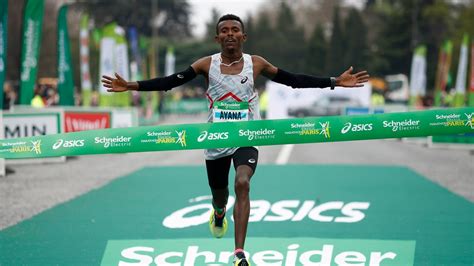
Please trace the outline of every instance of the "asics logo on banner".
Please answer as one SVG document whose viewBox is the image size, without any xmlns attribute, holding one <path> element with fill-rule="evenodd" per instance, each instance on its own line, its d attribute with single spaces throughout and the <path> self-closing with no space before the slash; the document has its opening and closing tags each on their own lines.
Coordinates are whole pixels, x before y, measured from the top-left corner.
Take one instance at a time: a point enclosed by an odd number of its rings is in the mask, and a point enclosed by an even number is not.
<svg viewBox="0 0 474 266">
<path fill-rule="evenodd" d="M 240 84 L 243 84 L 247 82 L 248 78 L 246 75 L 240 82 L 242 83 Z"/>
<path fill-rule="evenodd" d="M 340 132 L 343 134 L 345 134 L 350 131 L 355 132 L 366 131 L 370 131 L 373 129 L 373 125 L 372 123 L 368 124 L 352 124 L 351 122 L 347 122 Z"/>
<path fill-rule="evenodd" d="M 68 140 L 64 141 L 63 139 L 58 139 L 54 144 L 52 148 L 55 150 L 62 147 L 64 148 L 83 147 L 84 145 L 84 140 Z"/>
<path fill-rule="evenodd" d="M 225 140 L 229 138 L 229 132 L 222 132 L 210 133 L 207 131 L 203 131 L 199 136 L 197 140 L 199 141 L 197 142 L 202 142 L 205 140 L 211 140 L 209 141 L 216 140 Z"/>
</svg>

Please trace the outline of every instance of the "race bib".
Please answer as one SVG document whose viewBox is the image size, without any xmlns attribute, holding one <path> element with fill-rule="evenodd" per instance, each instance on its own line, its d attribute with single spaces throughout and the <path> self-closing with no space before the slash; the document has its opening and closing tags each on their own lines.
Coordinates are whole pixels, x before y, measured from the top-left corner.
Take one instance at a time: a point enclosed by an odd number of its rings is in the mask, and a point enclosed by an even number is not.
<svg viewBox="0 0 474 266">
<path fill-rule="evenodd" d="M 249 106 L 248 102 L 215 102 L 213 110 L 213 122 L 231 122 L 248 121 L 249 110 Z"/>
</svg>

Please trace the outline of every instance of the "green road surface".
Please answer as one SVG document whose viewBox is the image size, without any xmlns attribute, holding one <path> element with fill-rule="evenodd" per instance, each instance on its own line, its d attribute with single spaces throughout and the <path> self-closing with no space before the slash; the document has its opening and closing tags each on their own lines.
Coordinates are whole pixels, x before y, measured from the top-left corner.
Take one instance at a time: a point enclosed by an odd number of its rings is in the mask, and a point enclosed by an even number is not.
<svg viewBox="0 0 474 266">
<path fill-rule="evenodd" d="M 282 166 L 260 165 L 252 180 L 251 191 L 251 211 L 246 248 L 254 264 L 291 265 L 474 265 L 474 205 L 466 200 L 431 182 L 407 168 L 386 166 L 316 165 L 290 165 Z M 0 231 L 0 265 L 120 265 L 168 265 L 229 265 L 233 248 L 233 224 L 231 216 L 234 197 L 230 199 L 228 217 L 230 225 L 225 239 L 211 239 L 208 227 L 210 200 L 205 167 L 149 167 L 115 180 L 103 187 L 48 210 L 30 219 Z"/>
</svg>

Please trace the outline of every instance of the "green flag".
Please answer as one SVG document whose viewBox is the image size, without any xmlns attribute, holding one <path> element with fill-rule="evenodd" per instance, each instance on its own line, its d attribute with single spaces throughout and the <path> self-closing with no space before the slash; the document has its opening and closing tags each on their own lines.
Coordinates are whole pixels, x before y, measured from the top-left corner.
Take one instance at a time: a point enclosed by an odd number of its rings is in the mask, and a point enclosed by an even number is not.
<svg viewBox="0 0 474 266">
<path fill-rule="evenodd" d="M 30 105 L 31 98 L 32 99 L 37 76 L 37 65 L 39 52 L 41 41 L 42 26 L 44 7 L 44 0 L 27 0 L 24 14 L 23 25 L 23 33 L 21 61 L 21 69 L 20 99 L 20 104 Z"/>
<path fill-rule="evenodd" d="M 472 43 L 471 46 L 471 68 L 470 80 L 469 87 L 470 87 L 469 92 L 469 97 L 468 106 L 474 106 L 474 43 Z"/>
<path fill-rule="evenodd" d="M 453 46 L 452 42 L 449 40 L 447 40 L 440 49 L 439 61 L 438 66 L 435 84 L 435 106 L 441 106 L 443 103 L 442 94 L 446 91 L 446 87 L 448 83 L 452 52 Z"/>
<path fill-rule="evenodd" d="M 465 99 L 467 79 L 468 56 L 469 39 L 467 34 L 464 34 L 463 41 L 461 45 L 460 53 L 458 70 L 456 80 L 456 92 L 454 100 L 451 106 L 457 107 L 461 107 L 465 105 Z"/>
<path fill-rule="evenodd" d="M 425 45 L 419 45 L 415 50 L 412 60 L 410 80 L 410 104 L 411 106 L 419 104 L 421 96 L 425 96 L 426 92 L 426 52 L 427 50 Z"/>
<path fill-rule="evenodd" d="M 71 60 L 70 48 L 67 23 L 67 16 L 68 6 L 64 5 L 59 9 L 58 22 L 58 29 L 57 34 L 58 46 L 58 65 L 57 63 L 58 71 L 58 82 L 59 104 L 63 106 L 74 106 L 74 87 L 72 67 Z"/>
<path fill-rule="evenodd" d="M 2 92 L 3 92 L 3 86 L 5 78 L 6 69 L 7 49 L 7 32 L 8 26 L 7 28 L 8 14 L 8 0 L 0 0 L 0 86 Z M 0 110 L 3 109 L 3 93 L 0 94 Z"/>
<path fill-rule="evenodd" d="M 116 44 L 115 35 L 116 23 L 114 22 L 106 25 L 102 28 L 100 44 L 100 56 L 99 77 L 99 81 L 103 75 L 113 76 L 115 71 L 115 48 Z M 99 85 L 100 99 L 100 106 L 114 106 L 114 101 L 113 93 L 107 92 L 107 88 L 102 85 Z"/>
<path fill-rule="evenodd" d="M 86 106 L 91 106 L 91 100 L 92 84 L 90 76 L 89 59 L 89 16 L 86 12 L 81 15 L 80 30 L 80 38 L 79 42 L 80 50 L 80 60 L 81 82 L 81 86 L 83 105 Z"/>
</svg>

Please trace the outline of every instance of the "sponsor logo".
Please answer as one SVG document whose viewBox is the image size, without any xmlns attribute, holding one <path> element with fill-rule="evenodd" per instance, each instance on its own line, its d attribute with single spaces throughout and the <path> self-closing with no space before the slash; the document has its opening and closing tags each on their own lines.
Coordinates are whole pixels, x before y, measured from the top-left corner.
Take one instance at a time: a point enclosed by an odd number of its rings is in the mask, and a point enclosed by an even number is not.
<svg viewBox="0 0 474 266">
<path fill-rule="evenodd" d="M 292 129 L 299 129 L 303 128 L 306 129 L 311 128 L 309 129 L 314 128 L 315 124 L 316 123 L 305 122 L 307 123 L 302 124 L 296 123 L 292 123 L 291 126 Z"/>
<path fill-rule="evenodd" d="M 436 119 L 439 120 L 456 120 L 460 119 L 460 116 L 462 115 L 456 114 L 451 114 L 449 115 L 436 115 Z"/>
<path fill-rule="evenodd" d="M 412 266 L 415 249 L 414 241 L 394 241 L 355 239 L 331 239 L 309 238 L 274 238 L 269 243 L 268 239 L 251 238 L 252 248 L 252 253 L 245 252 L 247 258 L 253 265 L 283 265 L 287 266 L 304 265 L 369 265 L 373 266 L 388 265 L 399 265 Z M 210 239 L 184 239 L 178 242 L 171 240 L 160 239 L 147 241 L 133 240 L 109 241 L 102 262 L 107 265 L 209 265 L 220 266 L 232 264 L 233 253 L 225 249 L 232 244 L 230 239 L 225 239 L 216 244 Z"/>
<path fill-rule="evenodd" d="M 267 139 L 275 138 L 275 131 L 277 130 L 273 129 L 263 128 L 264 129 L 254 130 L 248 130 L 250 129 L 244 130 L 239 130 L 239 137 L 248 137 L 246 138 L 250 141 L 254 140 Z"/>
<path fill-rule="evenodd" d="M 416 130 L 420 128 L 419 127 L 420 120 L 405 119 L 404 121 L 399 121 L 389 120 L 391 121 L 384 120 L 383 123 L 383 127 L 386 128 L 391 128 L 393 132 L 402 131 L 412 130 Z"/>
<path fill-rule="evenodd" d="M 240 82 L 242 83 L 240 84 L 243 84 L 247 82 L 248 78 L 246 75 Z"/>
<path fill-rule="evenodd" d="M 219 132 L 211 133 L 207 131 L 202 131 L 200 135 L 198 136 L 197 140 L 198 142 L 202 142 L 206 140 L 212 141 L 217 140 L 227 140 L 229 137 L 229 132 Z"/>
<path fill-rule="evenodd" d="M 471 128 L 472 129 L 474 129 L 474 113 L 469 114 L 465 113 L 466 117 L 467 117 L 467 121 L 465 125 Z"/>
<path fill-rule="evenodd" d="M 179 143 L 182 147 L 186 147 L 187 146 L 186 141 L 186 130 L 181 130 L 183 131 L 175 131 L 178 137 L 177 138 L 175 143 Z"/>
<path fill-rule="evenodd" d="M 161 132 L 148 131 L 147 134 L 148 137 L 166 137 L 171 136 L 172 132 L 170 131 L 159 131 Z"/>
<path fill-rule="evenodd" d="M 252 164 L 253 164 L 257 161 L 256 160 L 252 158 L 253 159 L 249 159 L 248 162 Z"/>
<path fill-rule="evenodd" d="M 58 139 L 53 145 L 52 147 L 54 151 L 55 150 L 61 148 L 66 148 L 83 147 L 84 145 L 84 140 L 68 140 Z"/>
<path fill-rule="evenodd" d="M 330 125 L 329 121 L 325 121 L 327 122 L 319 122 L 319 127 L 321 128 L 315 128 L 315 123 L 307 122 L 302 124 L 298 123 L 293 123 L 290 125 L 292 129 L 296 129 L 291 131 L 287 131 L 283 134 L 288 135 L 298 135 L 302 136 L 311 135 L 324 135 L 325 138 L 330 138 Z"/>
<path fill-rule="evenodd" d="M 146 143 L 167 144 L 174 144 L 179 143 L 182 147 L 186 147 L 186 131 L 184 130 L 182 131 L 175 131 L 176 136 L 172 134 L 174 133 L 170 131 L 150 131 L 146 132 L 146 136 L 149 137 L 153 137 L 151 138 L 143 139 L 142 138 L 141 143 Z"/>
<path fill-rule="evenodd" d="M 286 221 L 295 222 L 299 222 L 305 220 L 311 220 L 315 222 L 336 223 L 356 223 L 362 221 L 365 217 L 364 211 L 370 207 L 370 202 L 354 202 L 332 201 L 320 203 L 313 200 L 281 200 L 276 202 L 272 202 L 265 200 L 252 200 L 250 203 L 251 210 L 250 211 L 249 222 L 282 222 Z M 163 219 L 163 225 L 168 228 L 185 228 L 199 225 L 207 223 L 209 218 L 209 214 L 213 208 L 210 196 L 202 196 L 189 200 L 193 205 L 175 211 Z M 235 201 L 234 196 L 229 196 L 227 209 L 232 208 Z"/>
<path fill-rule="evenodd" d="M 180 79 L 184 79 L 184 75 L 180 74 L 177 74 L 177 77 Z"/>
<path fill-rule="evenodd" d="M 352 124 L 351 122 L 347 122 L 341 130 L 341 133 L 344 134 L 348 133 L 349 131 L 354 132 L 368 131 L 372 131 L 373 127 L 373 125 L 372 123 L 366 124 Z"/>
<path fill-rule="evenodd" d="M 430 126 L 443 126 L 450 127 L 465 126 L 465 121 L 461 119 L 461 115 L 459 114 L 451 114 L 447 115 L 437 115 L 435 116 L 436 120 L 445 120 L 443 121 L 432 123 L 430 123 Z"/>
<path fill-rule="evenodd" d="M 131 146 L 131 137 L 117 136 L 115 137 L 95 137 L 94 141 L 96 145 L 97 144 L 102 144 L 104 148 L 114 147 L 118 147 Z"/>
<path fill-rule="evenodd" d="M 25 142 L 19 141 L 21 142 L 10 142 L 2 143 L 2 147 L 17 146 L 24 145 L 28 144 Z"/>
<path fill-rule="evenodd" d="M 26 142 L 17 142 L 21 144 L 17 145 L 15 145 L 12 147 L 11 147 L 9 151 L 12 153 L 20 153 L 33 152 L 36 154 L 40 154 L 42 153 L 41 148 L 41 140 L 36 140 L 38 141 L 30 141 L 31 143 L 31 147 L 29 144 L 28 146 Z"/>
</svg>

